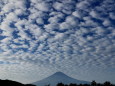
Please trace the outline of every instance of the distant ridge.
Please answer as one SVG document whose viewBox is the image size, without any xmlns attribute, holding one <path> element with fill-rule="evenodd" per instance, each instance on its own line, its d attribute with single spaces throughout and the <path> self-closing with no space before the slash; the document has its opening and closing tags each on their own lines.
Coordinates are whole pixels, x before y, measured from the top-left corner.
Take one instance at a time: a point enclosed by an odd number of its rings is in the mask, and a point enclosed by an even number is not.
<svg viewBox="0 0 115 86">
<path fill-rule="evenodd" d="M 37 85 L 38 86 L 44 86 L 50 84 L 50 86 L 56 86 L 56 84 L 61 83 L 68 84 L 72 83 L 81 84 L 88 84 L 91 82 L 79 80 L 72 78 L 65 74 L 61 72 L 57 72 L 52 75 L 46 78 L 36 82 L 32 83 L 33 84 Z"/>
</svg>

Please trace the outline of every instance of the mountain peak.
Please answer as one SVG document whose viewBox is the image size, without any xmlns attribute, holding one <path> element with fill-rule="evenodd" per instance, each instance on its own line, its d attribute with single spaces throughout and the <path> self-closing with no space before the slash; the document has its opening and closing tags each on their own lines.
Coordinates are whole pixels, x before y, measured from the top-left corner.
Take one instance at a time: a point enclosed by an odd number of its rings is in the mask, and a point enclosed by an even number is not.
<svg viewBox="0 0 115 86">
<path fill-rule="evenodd" d="M 59 72 L 54 73 L 54 75 L 66 75 L 64 73 L 59 71 Z"/>
</svg>

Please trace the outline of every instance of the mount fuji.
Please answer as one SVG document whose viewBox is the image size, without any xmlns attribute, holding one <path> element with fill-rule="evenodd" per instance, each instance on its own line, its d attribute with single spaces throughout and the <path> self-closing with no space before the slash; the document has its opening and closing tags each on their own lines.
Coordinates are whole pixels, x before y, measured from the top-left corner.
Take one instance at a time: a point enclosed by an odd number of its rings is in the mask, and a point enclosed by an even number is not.
<svg viewBox="0 0 115 86">
<path fill-rule="evenodd" d="M 68 84 L 72 83 L 81 84 L 88 84 L 91 82 L 79 80 L 72 78 L 61 72 L 57 72 L 52 75 L 42 80 L 32 83 L 33 84 L 39 86 L 45 86 L 46 85 L 55 86 L 59 83 Z"/>
</svg>

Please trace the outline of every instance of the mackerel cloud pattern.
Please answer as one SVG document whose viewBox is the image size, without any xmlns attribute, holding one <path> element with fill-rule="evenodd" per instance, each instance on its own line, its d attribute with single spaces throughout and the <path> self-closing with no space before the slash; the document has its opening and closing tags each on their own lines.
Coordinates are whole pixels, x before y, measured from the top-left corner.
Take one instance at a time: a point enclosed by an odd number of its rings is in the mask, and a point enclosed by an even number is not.
<svg viewBox="0 0 115 86">
<path fill-rule="evenodd" d="M 16 65 L 21 65 L 26 66 L 30 65 L 34 68 L 36 69 L 35 66 L 42 67 L 48 66 L 48 68 L 51 67 L 57 68 L 59 69 L 75 67 L 75 68 L 79 67 L 83 67 L 87 68 L 91 67 L 100 68 L 115 68 L 115 0 L 0 0 L 0 64 L 3 65 L 0 69 L 4 70 L 5 67 L 9 71 L 12 67 L 13 66 L 16 71 L 17 69 L 18 68 L 14 67 Z M 11 65 L 11 66 L 7 68 L 7 65 Z M 25 68 L 21 66 L 22 70 L 23 69 Z M 77 70 L 72 70 L 75 71 Z"/>
</svg>

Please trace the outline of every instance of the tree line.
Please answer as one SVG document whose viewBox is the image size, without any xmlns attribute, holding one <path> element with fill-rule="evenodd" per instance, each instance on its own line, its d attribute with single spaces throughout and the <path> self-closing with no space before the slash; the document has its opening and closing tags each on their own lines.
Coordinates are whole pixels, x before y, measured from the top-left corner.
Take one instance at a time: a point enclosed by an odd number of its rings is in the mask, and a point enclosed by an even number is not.
<svg viewBox="0 0 115 86">
<path fill-rule="evenodd" d="M 98 83 L 95 81 L 93 81 L 89 84 L 75 84 L 77 83 L 73 84 L 75 83 L 70 83 L 69 85 L 61 83 L 58 83 L 57 86 L 115 86 L 115 85 L 108 81 L 107 81 L 103 83 Z"/>
</svg>

